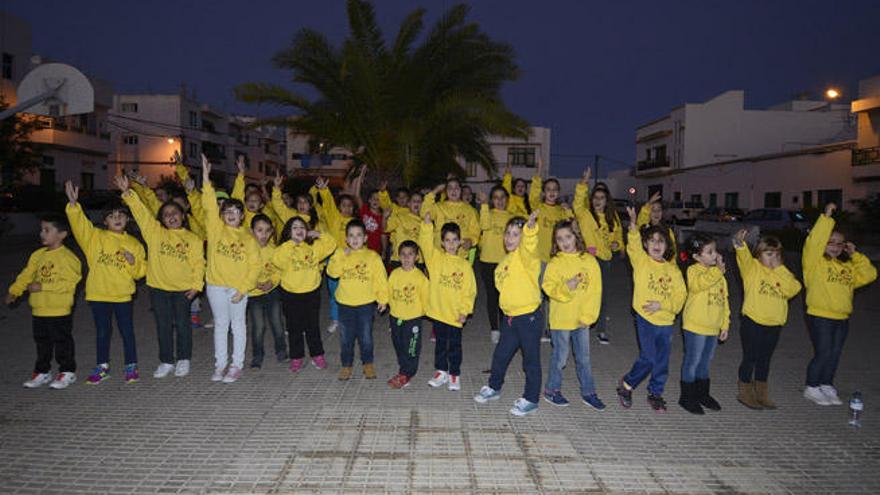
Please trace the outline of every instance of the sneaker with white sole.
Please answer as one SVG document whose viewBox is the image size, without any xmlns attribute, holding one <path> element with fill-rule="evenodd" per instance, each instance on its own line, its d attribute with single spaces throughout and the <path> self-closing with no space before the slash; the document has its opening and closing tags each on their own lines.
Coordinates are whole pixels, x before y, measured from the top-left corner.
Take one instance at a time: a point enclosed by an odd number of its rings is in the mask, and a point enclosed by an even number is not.
<svg viewBox="0 0 880 495">
<path fill-rule="evenodd" d="M 497 391 L 488 386 L 482 386 L 478 394 L 474 397 L 474 401 L 481 404 L 484 404 L 490 401 L 496 400 L 500 398 L 500 392 Z"/>
<path fill-rule="evenodd" d="M 38 388 L 53 381 L 53 376 L 49 373 L 41 373 L 33 372 L 30 380 L 23 383 L 24 388 Z"/>
<path fill-rule="evenodd" d="M 512 415 L 520 417 L 536 412 L 538 408 L 538 404 L 529 401 L 523 398 L 518 398 L 515 402 L 513 407 L 509 411 Z"/>
<path fill-rule="evenodd" d="M 65 389 L 70 385 L 76 382 L 77 378 L 74 372 L 61 372 L 56 375 L 54 380 L 49 386 L 50 388 L 58 390 Z"/>
<path fill-rule="evenodd" d="M 837 391 L 835 387 L 831 385 L 820 385 L 819 388 L 829 401 L 833 405 L 842 405 L 842 402 L 839 397 Z"/>
<path fill-rule="evenodd" d="M 161 363 L 154 372 L 152 377 L 159 379 L 167 377 L 171 372 L 175 371 L 175 366 L 169 363 Z"/>
<path fill-rule="evenodd" d="M 224 367 L 219 367 L 221 368 L 216 368 L 211 378 L 212 381 L 217 382 L 223 381 L 225 374 L 226 368 Z"/>
<path fill-rule="evenodd" d="M 491 341 L 493 344 L 497 344 L 500 340 L 500 331 L 498 330 L 491 330 Z"/>
<path fill-rule="evenodd" d="M 332 320 L 327 328 L 327 332 L 331 334 L 335 333 L 337 331 L 339 324 L 340 323 L 336 320 Z"/>
<path fill-rule="evenodd" d="M 826 406 L 832 405 L 832 403 L 826 395 L 822 391 L 820 387 L 812 387 L 806 386 L 803 393 L 804 398 L 805 398 L 817 404 L 817 405 Z"/>
<path fill-rule="evenodd" d="M 241 368 L 236 366 L 231 366 L 226 374 L 223 378 L 222 382 L 227 384 L 236 382 L 237 380 L 241 378 L 243 372 Z"/>
<path fill-rule="evenodd" d="M 443 385 L 447 383 L 449 379 L 449 376 L 447 372 L 439 370 L 436 370 L 431 380 L 429 380 L 428 385 L 435 388 Z"/>
<path fill-rule="evenodd" d="M 190 372 L 190 360 L 185 359 L 183 360 L 178 360 L 176 364 L 174 373 L 176 377 L 182 377 L 187 376 Z"/>
<path fill-rule="evenodd" d="M 461 389 L 460 380 L 460 376 L 456 375 L 449 375 L 448 390 L 453 391 L 458 391 Z"/>
<path fill-rule="evenodd" d="M 607 332 L 598 332 L 597 335 L 597 339 L 599 343 L 603 345 L 607 345 L 611 343 L 610 342 L 609 338 L 606 333 Z"/>
</svg>

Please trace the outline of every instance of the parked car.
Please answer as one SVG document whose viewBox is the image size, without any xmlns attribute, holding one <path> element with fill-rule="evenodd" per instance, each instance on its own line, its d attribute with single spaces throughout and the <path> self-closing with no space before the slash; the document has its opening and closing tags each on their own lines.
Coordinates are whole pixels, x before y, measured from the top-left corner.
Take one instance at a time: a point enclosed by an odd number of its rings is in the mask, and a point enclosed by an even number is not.
<svg viewBox="0 0 880 495">
<path fill-rule="evenodd" d="M 805 216 L 799 211 L 790 210 L 778 208 L 763 208 L 749 211 L 742 219 L 743 223 L 760 227 L 761 231 L 778 231 L 793 228 L 805 233 L 809 230 L 810 225 Z"/>
<path fill-rule="evenodd" d="M 692 225 L 696 220 L 697 214 L 706 208 L 702 202 L 696 202 L 670 201 L 664 205 L 664 217 L 666 221 L 675 224 Z"/>
<path fill-rule="evenodd" d="M 704 221 L 727 222 L 733 222 L 740 221 L 744 215 L 743 211 L 737 208 L 727 208 L 711 207 L 703 210 L 696 215 L 696 220 Z"/>
</svg>

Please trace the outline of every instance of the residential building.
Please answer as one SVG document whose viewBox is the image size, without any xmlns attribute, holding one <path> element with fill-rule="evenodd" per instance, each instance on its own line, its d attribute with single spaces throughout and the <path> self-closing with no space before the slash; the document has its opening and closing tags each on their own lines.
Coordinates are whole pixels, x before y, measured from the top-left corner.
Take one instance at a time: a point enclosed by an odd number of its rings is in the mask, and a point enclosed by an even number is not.
<svg viewBox="0 0 880 495">
<path fill-rule="evenodd" d="M 858 135 L 856 148 L 853 152 L 852 162 L 853 168 L 852 172 L 854 180 L 865 183 L 875 183 L 880 181 L 880 75 L 860 81 L 859 86 L 859 98 L 852 102 L 852 111 L 857 117 Z"/>
</svg>

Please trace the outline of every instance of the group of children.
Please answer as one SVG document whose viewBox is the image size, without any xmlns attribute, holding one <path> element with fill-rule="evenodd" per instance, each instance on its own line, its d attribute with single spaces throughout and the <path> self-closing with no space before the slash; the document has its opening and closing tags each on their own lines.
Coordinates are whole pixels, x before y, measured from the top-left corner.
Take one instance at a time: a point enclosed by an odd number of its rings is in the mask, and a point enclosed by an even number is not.
<svg viewBox="0 0 880 495">
<path fill-rule="evenodd" d="M 328 367 L 319 326 L 322 281 L 327 278 L 332 327 L 340 333 L 340 381 L 352 378 L 357 343 L 364 378 L 373 380 L 373 319 L 388 309 L 391 339 L 398 359 L 398 371 L 387 383 L 394 388 L 406 388 L 417 373 L 425 321 L 430 320 L 435 342 L 434 372 L 427 384 L 455 391 L 461 388 L 462 333 L 474 309 L 477 289 L 473 266 L 478 259 L 494 350 L 489 381 L 473 399 L 480 404 L 499 399 L 509 363 L 521 352 L 526 387 L 509 412 L 519 417 L 536 411 L 540 397 L 557 407 L 570 404 L 562 393 L 562 375 L 570 352 L 574 357 L 582 402 L 598 410 L 606 408 L 597 394 L 590 363 L 590 329 L 605 344 L 609 343 L 607 310 L 602 289 L 614 253 L 625 252 L 632 266 L 632 306 L 640 351 L 630 370 L 618 381 L 617 396 L 624 409 L 632 406 L 633 389 L 648 378 L 648 404 L 662 413 L 674 323 L 680 312 L 684 345 L 679 405 L 695 415 L 722 407 L 710 394 L 709 368 L 718 342 L 727 340 L 730 318 L 725 263 L 713 238 L 697 233 L 684 243 L 690 264 L 682 277 L 673 230 L 663 222 L 660 198 L 654 195 L 638 213 L 630 207 L 626 241 L 608 189 L 600 183 L 589 193 L 589 168 L 576 188 L 572 207 L 561 203 L 559 181 L 534 176 L 530 188 L 509 174 L 488 195 L 476 194 L 477 211 L 464 196 L 470 194 L 455 177 L 427 192 L 397 191 L 393 203 L 384 186 L 360 199 L 364 168 L 345 193 L 335 198 L 322 178 L 308 194 L 285 199 L 278 175 L 269 201 L 259 186 L 244 184 L 243 162 L 231 197 L 212 188 L 210 163 L 203 156 L 201 192 L 178 160 L 178 174 L 187 194 L 164 197 L 119 173 L 115 180 L 123 201 L 104 211 L 104 230 L 94 226 L 80 207 L 77 188 L 67 183 L 67 218 L 52 214 L 41 219 L 42 245 L 9 289 L 8 303 L 28 292 L 38 357 L 28 387 L 65 388 L 76 380 L 71 314 L 81 271 L 79 259 L 63 243 L 71 232 L 85 255 L 89 270 L 84 291 L 95 320 L 97 364 L 86 383 L 98 384 L 110 377 L 109 345 L 114 315 L 124 346 L 124 377 L 129 383 L 139 380 L 131 303 L 138 279 L 146 276 L 159 344 L 159 364 L 153 377 L 188 375 L 192 353 L 192 329 L 200 293 L 207 295 L 214 321 L 214 380 L 232 384 L 242 376 L 249 329 L 253 368 L 262 367 L 264 332 L 273 333 L 276 358 L 297 373 L 305 366 L 306 348 L 316 369 Z M 875 280 L 876 268 L 835 230 L 830 204 L 808 237 L 803 252 L 808 324 L 816 355 L 809 365 L 804 396 L 821 405 L 840 404 L 833 382 L 848 327 L 854 289 Z M 739 401 L 750 408 L 774 408 L 767 387 L 770 360 L 787 317 L 789 301 L 802 287 L 783 263 L 781 242 L 763 236 L 750 252 L 742 230 L 733 241 L 745 292 L 740 327 L 743 355 L 739 371 Z M 542 391 L 541 340 L 548 330 L 553 349 L 546 382 Z M 147 249 L 126 230 L 129 215 L 137 222 Z M 51 375 L 51 358 L 58 362 L 59 373 Z"/>
</svg>

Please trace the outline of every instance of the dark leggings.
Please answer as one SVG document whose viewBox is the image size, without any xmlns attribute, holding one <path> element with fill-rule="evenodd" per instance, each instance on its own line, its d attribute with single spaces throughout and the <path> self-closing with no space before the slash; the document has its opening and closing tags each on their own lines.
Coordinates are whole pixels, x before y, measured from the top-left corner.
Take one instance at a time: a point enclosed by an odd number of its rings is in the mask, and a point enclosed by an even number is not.
<svg viewBox="0 0 880 495">
<path fill-rule="evenodd" d="M 286 319 L 289 344 L 290 359 L 302 359 L 305 355 L 305 347 L 307 343 L 310 356 L 315 357 L 324 354 L 323 346 L 319 324 L 320 298 L 320 287 L 308 293 L 293 293 L 282 290 L 282 310 Z"/>
<path fill-rule="evenodd" d="M 739 370 L 739 380 L 744 383 L 749 383 L 753 380 L 766 383 L 769 373 L 770 362 L 780 337 L 782 326 L 766 326 L 758 324 L 743 314 L 741 318 L 740 331 L 743 354 Z"/>
<path fill-rule="evenodd" d="M 498 330 L 500 325 L 501 313 L 499 307 L 499 292 L 495 285 L 494 274 L 497 264 L 484 262 L 480 261 L 480 267 L 481 275 L 486 295 L 486 301 L 487 315 L 491 330 Z"/>
</svg>

